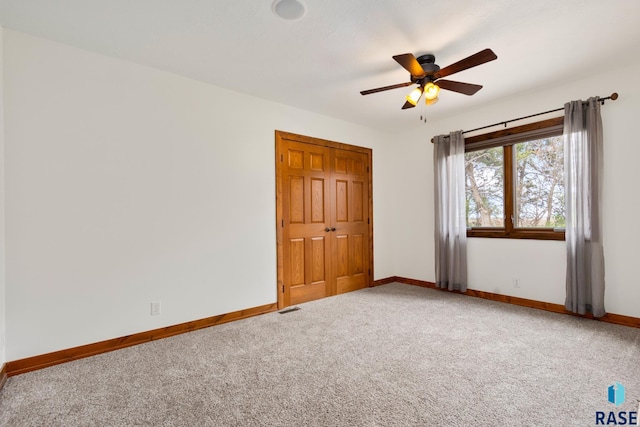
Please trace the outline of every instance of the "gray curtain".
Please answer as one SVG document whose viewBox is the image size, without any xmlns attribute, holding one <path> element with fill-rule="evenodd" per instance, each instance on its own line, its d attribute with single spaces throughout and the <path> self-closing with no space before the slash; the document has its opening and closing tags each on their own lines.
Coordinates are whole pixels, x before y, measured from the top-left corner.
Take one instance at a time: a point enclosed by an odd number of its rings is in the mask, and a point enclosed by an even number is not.
<svg viewBox="0 0 640 427">
<path fill-rule="evenodd" d="M 464 152 L 465 154 L 464 138 L 461 131 L 450 132 L 449 138 L 442 135 L 435 137 L 434 148 L 435 216 L 435 245 L 436 286 L 453 290 L 466 291 L 467 287 L 466 222 L 465 175 Z"/>
<path fill-rule="evenodd" d="M 565 104 L 564 138 L 565 142 L 565 180 L 567 267 L 566 284 L 567 292 L 565 304 L 566 309 L 579 314 L 590 312 L 596 317 L 605 315 L 604 298 L 605 285 L 604 276 L 604 256 L 601 227 L 601 204 L 603 157 L 603 146 L 602 125 L 599 100 L 591 97 L 587 102 L 573 101 Z"/>
</svg>

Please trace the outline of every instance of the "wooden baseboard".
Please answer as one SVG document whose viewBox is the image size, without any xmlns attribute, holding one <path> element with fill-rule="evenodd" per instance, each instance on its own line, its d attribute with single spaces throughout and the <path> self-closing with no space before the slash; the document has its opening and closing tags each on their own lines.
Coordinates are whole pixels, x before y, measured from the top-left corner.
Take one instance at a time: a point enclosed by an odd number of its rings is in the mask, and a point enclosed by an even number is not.
<svg viewBox="0 0 640 427">
<path fill-rule="evenodd" d="M 373 281 L 372 284 L 373 287 L 391 283 L 396 282 L 398 277 L 396 276 L 391 276 L 393 277 L 389 277 Z"/>
<path fill-rule="evenodd" d="M 3 371 L 6 376 L 12 376 L 95 355 L 139 344 L 180 334 L 204 328 L 275 311 L 277 310 L 277 303 L 265 305 L 197 320 L 144 332 L 134 334 L 68 349 L 8 362 Z"/>
<path fill-rule="evenodd" d="M 606 313 L 603 317 L 595 318 L 590 314 L 580 315 L 567 311 L 563 305 L 533 300 L 517 297 L 476 290 L 469 289 L 465 292 L 453 292 L 479 298 L 506 303 L 558 313 L 580 317 L 621 325 L 640 328 L 640 318 L 610 313 Z M 445 289 L 439 288 L 432 282 L 406 278 L 397 276 L 387 278 L 378 280 L 374 282 L 374 286 L 395 282 L 434 289 L 446 291 Z"/>
<path fill-rule="evenodd" d="M 175 325 L 81 346 L 9 362 L 3 365 L 0 371 L 0 391 L 8 377 L 107 352 L 212 326 L 271 312 L 277 311 L 277 303 L 265 305 Z M 602 317 L 594 319 L 590 314 L 582 316 L 568 311 L 561 305 L 471 289 L 464 292 L 454 292 L 464 295 L 553 312 L 592 319 L 609 323 L 640 328 L 640 318 L 609 313 Z M 437 287 L 433 282 L 394 276 L 373 281 L 373 287 L 395 282 L 439 290 L 445 290 Z"/>
<path fill-rule="evenodd" d="M 3 364 L 1 369 L 0 370 L 0 392 L 7 380 L 7 369 L 6 364 Z"/>
</svg>

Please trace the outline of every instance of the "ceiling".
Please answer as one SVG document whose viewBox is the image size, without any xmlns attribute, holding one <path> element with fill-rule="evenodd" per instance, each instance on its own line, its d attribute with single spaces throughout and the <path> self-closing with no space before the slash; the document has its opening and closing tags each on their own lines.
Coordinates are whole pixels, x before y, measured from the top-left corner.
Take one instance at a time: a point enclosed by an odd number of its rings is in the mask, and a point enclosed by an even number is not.
<svg viewBox="0 0 640 427">
<path fill-rule="evenodd" d="M 300 0 L 308 9 L 300 20 L 286 21 L 273 14 L 270 0 L 0 0 L 0 24 L 5 28 L 21 31 L 55 41 L 142 64 L 287 105 L 371 127 L 393 131 L 420 125 L 419 116 L 424 112 L 431 121 L 462 109 L 475 108 L 493 100 L 546 85 L 553 85 L 637 62 L 640 42 L 640 2 L 636 0 L 493 0 L 489 1 L 463 0 L 434 1 L 422 0 Z M 443 67 L 486 48 L 491 48 L 499 59 L 456 74 L 449 79 L 484 85 L 483 89 L 472 97 L 442 90 L 439 103 L 432 106 L 401 110 L 408 87 L 361 97 L 359 91 L 409 81 L 409 74 L 392 59 L 393 54 L 435 54 L 437 64 Z"/>
</svg>

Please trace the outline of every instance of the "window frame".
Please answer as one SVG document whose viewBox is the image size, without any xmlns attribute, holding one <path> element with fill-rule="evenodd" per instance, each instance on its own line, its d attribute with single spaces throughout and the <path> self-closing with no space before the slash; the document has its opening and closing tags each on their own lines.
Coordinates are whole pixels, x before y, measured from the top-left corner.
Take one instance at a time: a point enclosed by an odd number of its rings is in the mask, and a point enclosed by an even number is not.
<svg viewBox="0 0 640 427">
<path fill-rule="evenodd" d="M 564 116 L 562 116 L 515 127 L 474 136 L 465 139 L 465 152 L 474 151 L 497 147 L 503 147 L 504 171 L 504 227 L 479 227 L 467 229 L 467 237 L 526 239 L 549 240 L 565 240 L 565 229 L 541 228 L 518 228 L 514 226 L 515 206 L 514 152 L 513 145 L 519 143 L 563 134 Z"/>
</svg>

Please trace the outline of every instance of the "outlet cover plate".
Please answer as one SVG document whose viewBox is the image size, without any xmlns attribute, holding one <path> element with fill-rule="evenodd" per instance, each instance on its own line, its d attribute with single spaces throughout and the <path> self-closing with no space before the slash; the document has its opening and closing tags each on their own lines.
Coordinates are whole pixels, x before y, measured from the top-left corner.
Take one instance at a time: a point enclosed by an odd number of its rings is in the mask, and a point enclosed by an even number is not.
<svg viewBox="0 0 640 427">
<path fill-rule="evenodd" d="M 154 301 L 152 302 L 151 303 L 151 315 L 160 315 L 161 313 L 161 302 L 159 301 Z"/>
</svg>

